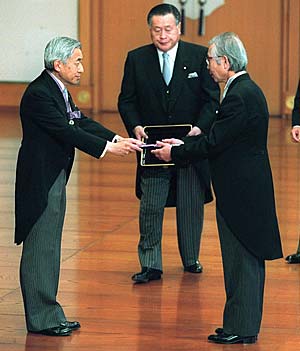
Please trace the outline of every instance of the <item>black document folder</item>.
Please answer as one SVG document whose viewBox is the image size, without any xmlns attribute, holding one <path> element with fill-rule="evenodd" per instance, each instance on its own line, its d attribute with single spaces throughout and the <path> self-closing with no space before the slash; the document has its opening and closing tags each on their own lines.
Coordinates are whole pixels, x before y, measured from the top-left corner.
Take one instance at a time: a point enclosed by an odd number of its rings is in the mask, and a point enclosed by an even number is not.
<svg viewBox="0 0 300 351">
<path fill-rule="evenodd" d="M 181 125 L 165 125 L 145 126 L 144 129 L 145 132 L 148 136 L 148 138 L 143 140 L 146 145 L 141 154 L 141 160 L 140 162 L 141 166 L 166 166 L 175 165 L 172 163 L 168 163 L 162 160 L 160 160 L 151 153 L 151 150 L 155 149 L 156 141 L 162 141 L 163 139 L 174 138 L 180 139 L 188 134 L 192 128 L 192 125 L 188 124 L 183 124 Z M 146 146 L 149 145 L 149 147 Z"/>
</svg>

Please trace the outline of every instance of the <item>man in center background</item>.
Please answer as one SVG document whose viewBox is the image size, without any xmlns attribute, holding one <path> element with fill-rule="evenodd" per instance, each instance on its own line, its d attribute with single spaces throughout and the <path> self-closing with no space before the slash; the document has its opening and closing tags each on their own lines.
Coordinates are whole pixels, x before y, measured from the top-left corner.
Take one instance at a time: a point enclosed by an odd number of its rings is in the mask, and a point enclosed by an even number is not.
<svg viewBox="0 0 300 351">
<path fill-rule="evenodd" d="M 118 102 L 119 111 L 128 133 L 140 140 L 147 137 L 144 126 L 192 124 L 192 129 L 187 136 L 193 136 L 208 132 L 215 118 L 219 105 L 219 88 L 208 73 L 206 62 L 207 48 L 180 40 L 180 13 L 177 8 L 169 4 L 159 4 L 151 9 L 147 17 L 152 43 L 133 50 L 129 52 L 125 63 L 124 74 Z M 164 166 L 143 167 L 138 164 L 137 168 L 136 191 L 137 196 L 140 200 L 140 211 L 139 215 L 140 237 L 138 248 L 138 253 L 141 266 L 141 272 L 134 274 L 131 279 L 137 283 L 144 283 L 161 278 L 163 271 L 161 246 L 164 208 L 168 206 L 176 206 L 176 212 L 178 244 L 184 270 L 193 273 L 202 273 L 202 267 L 199 260 L 200 239 L 203 225 L 204 203 L 211 201 L 212 197 L 210 185 L 210 178 L 207 161 L 201 161 L 195 165 L 186 167 Z"/>
</svg>

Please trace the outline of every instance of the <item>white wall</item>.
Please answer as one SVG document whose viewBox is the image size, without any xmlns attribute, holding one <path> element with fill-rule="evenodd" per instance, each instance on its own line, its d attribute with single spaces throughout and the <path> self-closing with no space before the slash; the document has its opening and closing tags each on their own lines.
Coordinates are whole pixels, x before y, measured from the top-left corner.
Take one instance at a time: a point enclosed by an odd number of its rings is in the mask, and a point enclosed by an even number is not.
<svg viewBox="0 0 300 351">
<path fill-rule="evenodd" d="M 0 0 L 0 31 L 1 35 L 0 58 L 0 82 L 28 82 L 34 79 L 43 69 L 43 55 L 44 49 L 48 41 L 54 37 L 59 36 L 68 36 L 78 39 L 78 0 Z"/>
</svg>

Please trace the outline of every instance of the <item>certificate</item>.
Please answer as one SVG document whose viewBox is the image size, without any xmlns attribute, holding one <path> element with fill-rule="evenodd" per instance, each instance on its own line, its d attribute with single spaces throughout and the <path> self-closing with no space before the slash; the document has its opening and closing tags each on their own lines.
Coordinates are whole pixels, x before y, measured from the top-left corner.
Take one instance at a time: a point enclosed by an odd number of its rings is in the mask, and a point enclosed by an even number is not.
<svg viewBox="0 0 300 351">
<path fill-rule="evenodd" d="M 192 128 L 192 125 L 188 124 L 183 124 L 179 125 L 161 125 L 145 126 L 143 131 L 147 134 L 148 138 L 142 141 L 146 144 L 142 147 L 143 151 L 141 153 L 141 158 L 140 162 L 141 166 L 171 166 L 175 163 L 169 163 L 162 160 L 159 160 L 156 156 L 151 153 L 151 150 L 159 148 L 156 144 L 157 141 L 161 141 L 165 139 L 173 138 L 180 139 L 188 134 Z"/>
</svg>

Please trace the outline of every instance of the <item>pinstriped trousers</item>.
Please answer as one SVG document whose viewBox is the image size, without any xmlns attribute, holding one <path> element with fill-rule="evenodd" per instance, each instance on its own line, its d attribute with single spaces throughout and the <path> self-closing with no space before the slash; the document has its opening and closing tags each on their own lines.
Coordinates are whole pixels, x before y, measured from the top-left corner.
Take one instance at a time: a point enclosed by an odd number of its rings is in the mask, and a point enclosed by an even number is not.
<svg viewBox="0 0 300 351">
<path fill-rule="evenodd" d="M 226 302 L 223 315 L 223 324 L 224 332 L 228 334 L 233 334 L 241 336 L 253 336 L 258 335 L 260 328 L 262 318 L 265 275 L 265 264 L 264 260 L 258 258 L 248 251 L 246 247 L 238 240 L 228 227 L 224 219 L 217 209 L 217 221 L 220 239 L 222 255 L 226 296 Z"/>
<path fill-rule="evenodd" d="M 62 307 L 56 300 L 58 289 L 61 254 L 61 245 L 62 231 L 66 206 L 66 174 L 63 169 L 48 193 L 48 204 L 45 210 L 33 227 L 28 236 L 23 243 L 23 247 L 20 266 L 20 279 L 24 305 L 27 330 L 33 332 L 58 326 L 62 322 L 66 320 Z"/>
<path fill-rule="evenodd" d="M 204 205 L 204 189 L 195 171 L 194 167 L 190 166 L 186 168 L 158 167 L 153 168 L 144 171 L 141 180 L 141 185 L 142 195 L 140 205 L 139 223 L 140 225 L 140 238 L 138 246 L 138 251 L 141 267 L 145 267 L 157 269 L 162 271 L 162 250 L 161 246 L 164 210 L 167 200 L 172 177 L 176 171 L 176 211 L 177 231 L 178 245 L 182 261 L 184 266 L 188 266 L 193 264 L 198 260 L 201 234 L 203 225 Z"/>
</svg>

